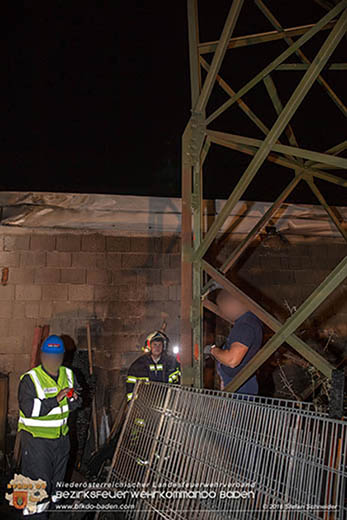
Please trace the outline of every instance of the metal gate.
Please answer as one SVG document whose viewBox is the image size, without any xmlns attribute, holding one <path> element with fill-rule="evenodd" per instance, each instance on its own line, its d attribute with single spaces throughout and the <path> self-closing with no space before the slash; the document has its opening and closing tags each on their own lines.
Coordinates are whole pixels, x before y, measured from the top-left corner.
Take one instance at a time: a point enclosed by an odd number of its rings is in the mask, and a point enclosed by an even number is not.
<svg viewBox="0 0 347 520">
<path fill-rule="evenodd" d="M 317 413 L 312 404 L 158 383 L 138 382 L 118 443 L 108 479 L 117 487 L 120 481 L 127 492 L 124 518 L 149 519 L 256 519 L 347 519 L 346 494 L 346 452 L 347 423 L 342 420 L 333 420 L 323 413 Z"/>
</svg>

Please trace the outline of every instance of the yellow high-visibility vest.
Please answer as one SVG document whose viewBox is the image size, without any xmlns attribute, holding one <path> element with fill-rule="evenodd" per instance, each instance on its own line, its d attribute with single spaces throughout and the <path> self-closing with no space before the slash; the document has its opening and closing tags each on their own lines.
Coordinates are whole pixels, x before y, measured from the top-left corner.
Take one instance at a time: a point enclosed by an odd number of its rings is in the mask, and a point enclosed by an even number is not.
<svg viewBox="0 0 347 520">
<path fill-rule="evenodd" d="M 57 382 L 44 371 L 41 364 L 25 373 L 19 378 L 22 379 L 25 375 L 29 375 L 33 382 L 35 387 L 37 396 L 34 400 L 34 404 L 31 416 L 27 418 L 20 409 L 19 414 L 18 431 L 25 430 L 32 434 L 35 437 L 52 438 L 57 438 L 68 433 L 68 426 L 67 424 L 69 413 L 68 397 L 64 397 L 47 415 L 40 416 L 41 400 L 47 398 L 57 396 L 60 391 L 66 387 L 73 388 L 74 384 L 72 370 L 62 365 L 59 369 L 59 374 Z"/>
</svg>

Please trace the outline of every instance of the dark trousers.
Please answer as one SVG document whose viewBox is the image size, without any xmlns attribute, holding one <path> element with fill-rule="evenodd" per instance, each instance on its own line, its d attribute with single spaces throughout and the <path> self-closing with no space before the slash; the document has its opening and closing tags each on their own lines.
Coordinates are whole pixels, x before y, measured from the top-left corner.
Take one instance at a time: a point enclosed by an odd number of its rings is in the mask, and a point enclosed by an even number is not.
<svg viewBox="0 0 347 520">
<path fill-rule="evenodd" d="M 34 480 L 41 479 L 47 483 L 46 491 L 49 496 L 45 501 L 50 500 L 50 497 L 55 494 L 57 482 L 64 480 L 70 451 L 70 441 L 68 435 L 60 437 L 56 439 L 47 439 L 38 437 L 34 437 L 26 431 L 21 431 L 22 452 L 21 469 L 21 474 Z M 46 517 L 44 512 L 29 516 L 42 520 Z"/>
</svg>

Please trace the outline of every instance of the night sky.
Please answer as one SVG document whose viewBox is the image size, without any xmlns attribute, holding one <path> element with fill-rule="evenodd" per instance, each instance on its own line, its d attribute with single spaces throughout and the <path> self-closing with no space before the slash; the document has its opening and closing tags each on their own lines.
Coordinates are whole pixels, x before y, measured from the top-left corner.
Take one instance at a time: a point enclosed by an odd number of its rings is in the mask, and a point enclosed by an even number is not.
<svg viewBox="0 0 347 520">
<path fill-rule="evenodd" d="M 179 197 L 181 192 L 180 171 L 180 146 L 181 136 L 190 114 L 190 95 L 186 1 L 166 2 L 159 1 L 86 2 L 68 1 L 11 3 L 5 19 L 8 46 L 7 89 L 4 105 L 1 190 L 59 191 L 168 196 Z M 343 115 L 317 83 L 292 120 L 299 146 L 322 152 L 343 140 L 347 134 Z M 213 145 L 207 160 L 204 175 L 204 196 L 210 198 L 227 198 L 251 157 Z M 284 41 L 228 51 L 221 73 L 235 91 L 288 47 Z M 283 26 L 290 27 L 318 21 L 326 12 L 312 0 L 265 0 Z M 271 201 L 292 177 L 291 170 L 265 163 L 243 199 Z M 230 3 L 226 0 L 210 1 L 200 0 L 200 41 L 218 40 Z M 235 105 L 210 126 L 214 129 L 262 139 L 262 134 Z M 234 36 L 272 30 L 272 26 L 250 0 L 246 0 Z M 276 115 L 262 82 L 244 98 L 247 103 L 268 126 L 274 123 Z M 304 73 L 277 71 L 272 75 L 283 102 L 287 101 Z M 345 101 L 345 71 L 324 71 L 323 76 Z M 317 183 L 331 203 L 346 204 L 345 190 L 321 181 Z M 302 48 L 311 60 L 329 32 L 324 31 Z M 206 112 L 212 111 L 228 98 L 216 87 Z M 288 200 L 313 203 L 315 199 L 304 186 Z M 347 39 L 343 39 L 330 62 L 345 62 Z M 298 62 L 298 57 L 292 56 L 288 61 Z M 282 135 L 282 143 L 288 144 L 286 137 Z M 204 56 L 211 63 L 212 54 Z"/>
</svg>

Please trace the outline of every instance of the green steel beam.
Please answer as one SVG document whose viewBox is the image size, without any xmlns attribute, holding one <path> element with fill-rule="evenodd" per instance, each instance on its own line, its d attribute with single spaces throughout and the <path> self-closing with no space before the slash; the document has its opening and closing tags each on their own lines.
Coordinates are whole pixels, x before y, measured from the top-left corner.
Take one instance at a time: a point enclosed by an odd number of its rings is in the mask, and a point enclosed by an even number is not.
<svg viewBox="0 0 347 520">
<path fill-rule="evenodd" d="M 297 27 L 283 29 L 283 32 L 273 31 L 266 32 L 242 36 L 231 38 L 227 49 L 232 49 L 275 41 L 283 39 L 287 37 L 299 36 L 304 34 L 316 24 L 309 24 Z M 199 54 L 214 53 L 218 45 L 218 41 L 214 41 L 210 42 L 204 42 L 199 44 Z M 335 22 L 329 22 L 319 30 L 321 31 L 331 29 Z"/>
<path fill-rule="evenodd" d="M 306 181 L 324 209 L 325 209 L 329 217 L 332 221 L 343 238 L 347 241 L 347 233 L 344 229 L 339 220 L 336 214 L 330 207 L 322 194 L 315 184 L 313 177 L 306 177 Z M 276 111 L 278 115 L 279 115 L 283 108 L 280 100 L 274 83 L 270 75 L 264 78 L 265 85 L 272 100 Z M 290 144 L 297 147 L 297 142 L 293 131 L 289 124 L 286 131 Z M 256 0 L 257 6 L 264 6 L 262 0 Z M 223 268 L 221 272 L 225 272 Z M 271 13 L 269 15 L 271 20 Z M 347 160 L 346 163 L 347 166 Z"/>
<path fill-rule="evenodd" d="M 327 10 L 330 10 L 333 6 L 334 5 L 330 2 L 325 0 L 313 0 L 322 7 Z"/>
<path fill-rule="evenodd" d="M 281 101 L 275 84 L 270 74 L 264 78 L 264 83 L 269 95 L 271 99 L 277 115 L 278 116 L 280 115 L 283 109 L 283 106 Z M 289 144 L 295 147 L 299 147 L 292 127 L 289 122 L 288 125 L 285 129 L 285 133 L 289 142 Z M 286 157 L 294 161 L 296 161 L 301 165 L 303 165 L 303 159 L 298 160 L 292 155 L 287 154 Z M 296 175 L 302 170 L 298 169 L 294 171 Z"/>
<path fill-rule="evenodd" d="M 240 108 L 259 129 L 266 135 L 269 133 L 269 129 L 256 115 L 244 101 L 241 98 L 236 101 Z M 224 91 L 231 97 L 235 94 L 235 93 L 228 83 L 223 80 L 220 75 L 217 75 L 216 81 Z M 200 62 L 202 67 L 207 71 L 209 70 L 210 66 L 203 57 L 200 57 Z M 264 78 L 265 83 L 266 78 Z"/>
<path fill-rule="evenodd" d="M 338 167 L 338 168 L 347 169 L 347 159 L 336 156 L 295 147 L 274 143 L 272 146 L 272 150 L 278 152 L 291 156 L 293 156 Z M 263 145 L 264 141 L 257 139 L 216 131 L 208 130 L 207 133 L 212 139 L 215 137 L 228 142 L 230 140 L 234 142 L 247 145 L 255 148 L 259 148 Z"/>
<path fill-rule="evenodd" d="M 198 142 L 193 131 L 193 124 L 192 117 L 185 129 L 182 139 L 182 214 L 181 235 L 182 239 L 181 252 L 181 342 L 182 350 L 181 354 L 182 376 L 182 383 L 188 386 L 194 383 L 193 359 L 192 356 L 192 347 L 191 310 L 193 297 L 192 286 L 193 277 L 191 256 L 192 250 L 192 200 L 193 158 L 196 153 Z M 199 35 L 198 12 L 197 0 L 188 0 L 187 4 L 189 47 L 191 91 L 191 106 L 195 105 L 199 97 L 201 89 L 201 73 L 198 48 L 199 42 Z"/>
<path fill-rule="evenodd" d="M 206 137 L 201 153 L 201 166 L 203 166 L 205 160 L 208 154 L 211 144 L 210 138 Z"/>
<path fill-rule="evenodd" d="M 241 98 L 237 102 L 242 111 L 247 115 L 262 132 L 266 135 L 269 133 L 269 129 L 255 114 Z M 223 80 L 220 75 L 217 74 L 216 81 L 225 92 L 231 97 L 235 94 L 235 91 L 230 87 L 228 83 Z M 200 62 L 203 68 L 208 72 L 210 68 L 209 64 L 204 59 L 203 57 L 200 57 Z M 277 113 L 279 114 L 283 107 L 278 98 L 278 102 L 276 104 Z M 267 78 L 271 78 L 268 76 L 264 79 L 264 83 L 268 84 Z M 292 140 L 293 146 L 297 141 Z M 290 139 L 296 138 L 291 136 L 290 136 Z M 292 130 L 289 131 L 293 134 Z"/>
<path fill-rule="evenodd" d="M 345 34 L 347 23 L 347 11 L 345 8 L 347 4 L 347 0 L 343 0 L 331 11 L 326 16 L 330 17 L 335 9 L 339 12 L 344 9 L 342 14 L 314 59 L 312 63 L 279 116 L 276 122 L 265 139 L 231 194 L 223 208 L 211 226 L 199 248 L 194 255 L 194 260 L 202 258 L 230 213 L 243 194 L 265 160 L 271 149 L 305 97 L 320 72 L 324 67 L 332 53 Z M 317 25 L 322 22 L 322 19 Z"/>
<path fill-rule="evenodd" d="M 247 235 L 231 253 L 229 257 L 225 261 L 220 268 L 220 272 L 224 274 L 230 269 L 231 269 L 247 248 L 255 237 L 259 234 L 263 227 L 266 225 L 289 195 L 294 189 L 303 177 L 303 174 L 298 174 L 293 179 L 277 198 Z M 204 286 L 202 290 L 202 294 L 206 295 L 211 287 L 212 285 L 210 280 Z"/>
<path fill-rule="evenodd" d="M 240 108 L 250 119 L 266 136 L 269 132 L 269 129 L 255 114 L 241 98 L 237 102 Z M 216 75 L 216 81 L 225 92 L 231 97 L 235 94 L 235 91 L 230 87 L 228 83 L 223 80 L 219 74 Z M 210 66 L 201 55 L 200 60 L 201 65 L 207 72 L 210 70 Z"/>
<path fill-rule="evenodd" d="M 190 319 L 192 296 L 192 265 L 191 261 L 192 241 L 192 221 L 191 206 L 192 172 L 191 161 L 189 153 L 189 144 L 191 136 L 191 124 L 189 121 L 182 138 L 182 198 L 181 249 L 181 340 L 182 350 L 181 354 L 182 376 L 183 384 L 189 386 L 192 382 L 193 361 L 191 348 L 192 342 L 192 333 Z"/>
<path fill-rule="evenodd" d="M 324 153 L 332 155 L 337 155 L 347 149 L 347 140 L 346 140 L 341 143 L 340 143 L 329 149 Z M 313 161 L 306 161 L 304 165 L 312 167 L 313 169 L 321 167 L 320 163 L 316 163 Z"/>
<path fill-rule="evenodd" d="M 283 71 L 306 71 L 309 66 L 309 64 L 300 63 L 286 63 L 279 65 L 276 69 L 276 70 Z M 325 70 L 347 70 L 347 63 L 335 63 L 326 67 Z"/>
<path fill-rule="evenodd" d="M 232 268 L 251 242 L 260 232 L 273 216 L 304 176 L 301 174 L 297 174 L 281 193 L 248 234 L 239 244 L 232 253 L 221 266 L 220 272 L 225 273 Z"/>
<path fill-rule="evenodd" d="M 204 82 L 197 104 L 193 107 L 193 111 L 200 113 L 205 110 L 208 101 L 218 73 L 225 55 L 229 41 L 233 32 L 241 10 L 244 0 L 233 0 L 221 36 L 214 54 L 210 69 Z"/>
<path fill-rule="evenodd" d="M 203 334 L 202 327 L 202 320 L 203 310 L 200 296 L 202 284 L 202 276 L 201 263 L 198 261 L 194 261 L 192 266 L 193 270 L 193 288 L 191 313 L 191 317 L 193 352 L 194 387 L 203 388 L 203 356 L 201 350 Z M 201 159 L 194 164 L 193 171 L 193 195 L 192 203 L 193 225 L 193 251 L 196 251 L 200 245 L 201 241 L 203 225 L 202 218 L 202 168 Z"/>
<path fill-rule="evenodd" d="M 347 180 L 322 171 L 304 166 L 302 166 L 301 169 L 304 173 L 321 179 L 343 187 L 347 187 Z M 247 145 L 242 145 L 235 142 L 230 141 L 226 141 L 222 139 L 217 138 L 209 136 L 211 141 L 215 143 L 241 152 L 252 156 L 256 155 L 257 150 Z M 284 157 L 275 155 L 270 153 L 267 157 L 267 160 L 276 164 L 292 169 L 296 171 L 298 168 L 298 163 Z"/>
<path fill-rule="evenodd" d="M 283 106 L 278 93 L 277 89 L 273 80 L 270 74 L 264 78 L 264 83 L 272 102 L 276 112 L 277 116 L 279 116 L 283 109 Z M 285 129 L 285 133 L 290 144 L 293 146 L 299 147 L 291 125 L 289 124 Z M 296 161 L 295 156 L 287 154 L 290 159 Z M 304 164 L 302 160 L 299 160 L 300 164 Z"/>
<path fill-rule="evenodd" d="M 192 266 L 192 282 L 193 286 L 191 310 L 190 318 L 192 331 L 193 361 L 192 379 L 195 387 L 199 388 L 203 388 L 203 354 L 202 350 L 203 336 L 203 305 L 200 297 L 202 284 L 202 277 L 203 275 L 200 262 L 194 262 Z M 193 168 L 193 182 L 192 205 L 191 203 L 193 218 L 193 251 L 197 249 L 200 245 L 203 231 L 203 183 L 202 168 L 210 147 L 210 140 L 206 138 L 201 147 L 199 156 Z M 204 115 L 198 118 L 195 114 L 192 119 L 196 118 L 196 130 L 198 134 L 200 129 L 200 139 L 205 134 Z"/>
<path fill-rule="evenodd" d="M 312 168 L 315 168 L 325 170 L 341 170 L 341 168 L 340 166 L 335 166 L 322 163 L 314 163 L 314 165 L 312 165 Z M 342 168 L 343 169 L 345 170 L 345 168 Z"/>
<path fill-rule="evenodd" d="M 191 78 L 191 98 L 192 106 L 194 106 L 199 98 L 201 87 L 201 71 L 199 61 L 199 52 L 198 48 L 199 42 L 198 8 L 198 4 L 197 0 L 188 0 L 187 5 L 188 22 L 189 44 L 190 80 Z"/>
<path fill-rule="evenodd" d="M 215 281 L 245 302 L 254 313 L 276 333 L 225 389 L 233 391 L 239 387 L 259 366 L 285 341 L 327 377 L 331 377 L 333 366 L 293 333 L 299 326 L 347 275 L 346 264 L 341 263 L 283 325 L 225 278 L 224 273 L 233 266 L 245 249 L 276 212 L 288 195 L 302 179 L 306 181 L 342 235 L 347 239 L 347 235 L 338 217 L 313 182 L 315 177 L 347 187 L 347 180 L 327 173 L 318 168 L 346 168 L 347 160 L 335 156 L 346 148 L 346 141 L 337 145 L 323 154 L 299 148 L 289 122 L 315 80 L 319 80 L 342 111 L 347 109 L 320 75 L 347 28 L 347 0 L 342 1 L 328 12 L 317 24 L 288 29 L 283 29 L 261 0 L 255 0 L 276 30 L 266 33 L 230 38 L 244 0 L 234 0 L 219 41 L 200 44 L 198 31 L 197 0 L 188 0 L 188 10 L 190 41 L 190 56 L 192 87 L 192 116 L 182 140 L 183 159 L 182 164 L 182 237 L 182 273 L 182 303 L 185 313 L 181 313 L 186 334 L 188 328 L 187 311 L 190 310 L 190 331 L 182 341 L 190 366 L 183 367 L 184 384 L 203 385 L 202 346 L 202 335 L 203 307 L 225 319 L 215 304 L 201 296 L 210 282 L 202 289 L 202 277 L 204 271 Z M 263 163 L 266 159 L 295 171 L 295 176 L 247 236 L 222 265 L 221 272 L 210 265 L 202 258 L 228 216 Z M 253 156 L 251 162 L 221 211 L 203 238 L 202 205 L 202 166 L 212 141 Z M 234 48 L 272 41 L 284 38 L 290 47 L 236 93 L 231 88 L 218 73 L 227 48 Z M 237 136 L 237 141 L 230 139 L 230 135 L 219 132 L 206 132 L 206 126 L 235 102 L 266 137 L 263 142 Z M 241 98 L 262 79 L 274 104 L 278 118 L 270 131 Z M 304 75 L 284 109 L 272 79 L 269 75 L 272 70 L 287 70 L 286 66 L 294 70 L 305 70 Z M 299 48 L 320 30 L 334 28 L 311 64 Z M 216 81 L 231 98 L 205 120 L 204 111 Z M 282 63 L 295 52 L 300 58 L 303 66 L 295 68 L 296 64 Z M 283 145 L 277 141 L 285 128 L 291 146 Z M 211 66 L 200 55 L 206 52 L 215 52 Z M 206 70 L 207 76 L 202 89 L 200 65 Z M 347 64 L 331 64 L 331 70 L 344 70 Z M 286 155 L 282 156 L 273 155 L 271 149 Z M 191 218 L 193 214 L 193 243 L 191 232 Z M 290 37 L 302 35 L 295 43 Z M 345 8 L 338 21 L 334 19 Z M 189 211 L 183 209 L 189 205 Z"/>
<path fill-rule="evenodd" d="M 241 10 L 244 0 L 233 0 L 216 50 L 206 78 L 204 82 L 200 93 L 196 101 L 193 105 L 192 126 L 192 148 L 193 184 L 192 203 L 193 225 L 193 251 L 196 251 L 200 246 L 202 234 L 202 185 L 201 162 L 200 154 L 203 143 L 205 116 L 204 112 L 212 90 L 229 42 Z M 191 316 L 193 351 L 193 374 L 195 386 L 199 387 L 203 387 L 203 356 L 201 351 L 202 339 L 202 323 L 201 318 L 203 311 L 202 303 L 200 298 L 202 285 L 202 273 L 200 261 L 194 261 L 192 265 L 192 278 L 193 288 L 192 293 Z M 197 25 L 197 7 L 194 13 L 190 12 L 195 18 L 195 25 Z M 200 64 L 197 57 L 197 62 L 200 68 Z M 197 38 L 193 40 L 194 45 Z M 192 49 L 192 40 L 190 47 Z"/>
<path fill-rule="evenodd" d="M 344 140 L 344 141 L 335 145 L 324 152 L 324 153 L 332 155 L 337 155 L 340 153 L 341 153 L 347 149 L 347 140 Z M 305 163 L 307 166 L 311 166 L 314 167 L 314 165 L 313 161 L 308 161 Z"/>
<path fill-rule="evenodd" d="M 300 321 L 296 319 L 295 324 L 299 321 L 298 325 L 283 336 L 284 329 L 287 325 L 288 321 L 284 324 L 280 322 L 231 282 L 222 274 L 204 260 L 202 260 L 202 267 L 212 278 L 224 288 L 248 306 L 248 308 L 263 322 L 276 333 L 270 341 L 275 337 L 285 338 L 272 349 L 265 348 L 269 342 L 255 355 L 242 371 L 242 374 L 247 367 L 247 377 L 242 378 L 241 384 L 238 377 L 236 389 L 251 375 L 284 341 L 288 343 L 308 361 L 327 377 L 331 377 L 331 372 L 334 368 L 329 362 L 313 349 L 294 334 L 295 331 L 306 317 Z M 313 309 L 307 315 L 311 314 L 319 304 L 317 301 L 321 298 L 320 303 L 328 295 L 327 290 L 322 287 L 329 278 L 329 282 L 328 289 L 332 291 L 331 287 L 336 287 L 336 285 L 331 285 L 330 281 L 332 272 L 325 281 L 319 286 L 290 319 L 294 317 L 298 318 L 298 313 L 300 309 L 310 303 L 309 309 Z M 335 280 L 336 284 L 347 275 L 346 271 L 344 277 L 339 274 Z M 260 363 L 253 369 L 253 360 L 256 356 Z M 316 294 L 319 289 L 323 291 L 320 296 Z M 346 270 L 347 265 L 344 265 L 344 270 Z M 316 298 L 312 301 L 312 295 Z"/>
<path fill-rule="evenodd" d="M 202 351 L 203 339 L 203 332 L 202 328 L 203 322 L 202 318 L 203 316 L 203 308 L 201 299 L 202 275 L 201 263 L 198 261 L 193 262 L 193 296 L 191 312 L 191 322 L 193 334 L 193 357 L 194 379 L 194 386 L 198 388 L 203 388 L 203 355 Z"/>
<path fill-rule="evenodd" d="M 208 124 L 214 120 L 241 97 L 243 96 L 256 85 L 267 75 L 279 65 L 283 62 L 316 34 L 330 21 L 346 7 L 346 0 L 342 0 L 336 7 L 329 12 L 318 22 L 291 46 L 273 61 L 251 80 L 243 87 L 229 100 L 222 105 L 208 117 L 206 123 Z"/>
<path fill-rule="evenodd" d="M 240 98 L 237 102 L 240 108 L 259 129 L 266 135 L 269 133 L 269 129 L 256 115 L 242 99 Z M 228 83 L 223 80 L 220 75 L 217 74 L 216 81 L 225 92 L 231 97 L 235 94 L 235 93 Z M 200 62 L 203 68 L 207 71 L 209 70 L 209 66 L 207 62 L 200 56 Z M 294 158 L 291 159 L 295 160 Z"/>
<path fill-rule="evenodd" d="M 291 315 L 285 323 L 252 358 L 248 364 L 241 370 L 225 388 L 226 391 L 234 392 L 236 390 L 276 351 L 279 346 L 285 342 L 289 342 L 290 335 L 301 325 L 338 286 L 347 276 L 347 257 L 345 257 L 305 301 L 293 315 Z M 316 366 L 312 359 L 307 358 L 308 348 L 306 344 L 302 352 L 298 351 L 309 361 Z M 329 372 L 326 376 L 331 377 L 331 373 Z"/>
<path fill-rule="evenodd" d="M 330 97 L 332 100 L 345 116 L 347 115 L 347 108 L 341 100 L 323 77 L 320 74 L 317 78 L 317 82 L 320 84 Z M 263 0 L 255 0 L 255 2 L 258 7 L 273 26 L 277 30 L 282 33 L 283 29 L 280 23 L 269 9 L 264 3 Z M 302 51 L 301 49 L 297 49 L 296 53 L 300 60 L 308 67 L 311 63 L 310 61 Z M 284 39 L 286 43 L 290 46 L 294 43 L 293 39 L 289 37 Z"/>
</svg>

